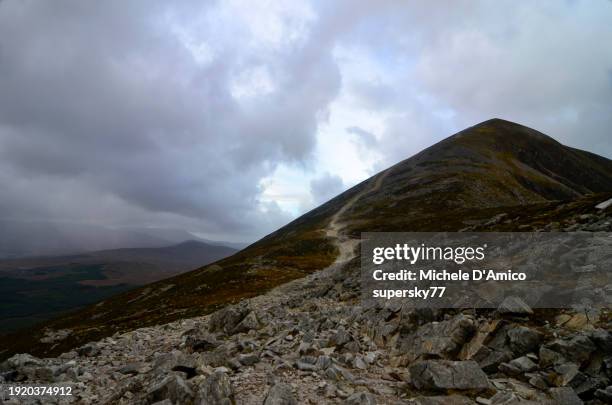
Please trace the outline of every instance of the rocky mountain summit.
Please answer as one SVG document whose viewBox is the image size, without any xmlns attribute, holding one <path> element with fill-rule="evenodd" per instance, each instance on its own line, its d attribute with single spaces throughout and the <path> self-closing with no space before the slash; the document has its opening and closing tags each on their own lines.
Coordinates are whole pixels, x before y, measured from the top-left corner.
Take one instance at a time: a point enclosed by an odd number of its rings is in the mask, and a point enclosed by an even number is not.
<svg viewBox="0 0 612 405">
<path fill-rule="evenodd" d="M 104 302 L 66 319 L 44 325 L 29 338 L 40 341 L 42 355 L 16 354 L 19 343 L 12 343 L 10 356 L 0 365 L 0 378 L 10 384 L 60 384 L 74 386 L 73 398 L 11 399 L 7 403 L 156 404 L 388 404 L 599 404 L 612 402 L 612 312 L 605 310 L 537 310 L 516 299 L 504 301 L 497 309 L 412 309 L 392 301 L 387 304 L 365 304 L 360 300 L 359 233 L 364 230 L 585 231 L 612 231 L 612 207 L 603 203 L 612 197 L 612 164 L 606 159 L 565 147 L 532 130 L 497 119 L 466 130 L 360 184 L 238 254 L 215 264 L 116 298 L 123 310 Z M 187 297 L 197 294 L 209 305 L 203 314 L 187 310 Z M 267 287 L 260 295 L 228 275 L 239 274 L 251 284 Z M 85 337 L 96 336 L 89 328 L 107 336 L 84 343 Z M 273 283 L 268 279 L 280 274 L 283 265 L 289 273 Z M 112 315 L 121 327 L 110 334 Z M 149 311 L 127 317 L 126 310 Z M 84 317 L 81 328 L 73 319 L 78 316 Z M 226 285 L 212 285 L 219 276 Z M 514 142 L 503 140 L 514 134 Z M 93 323 L 107 316 L 109 321 Z"/>
</svg>

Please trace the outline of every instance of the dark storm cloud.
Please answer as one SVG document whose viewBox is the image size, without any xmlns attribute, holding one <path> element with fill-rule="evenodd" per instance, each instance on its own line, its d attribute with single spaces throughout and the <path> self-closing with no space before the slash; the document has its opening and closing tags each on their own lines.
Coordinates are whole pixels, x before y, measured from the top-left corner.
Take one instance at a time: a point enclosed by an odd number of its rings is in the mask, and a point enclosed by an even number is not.
<svg viewBox="0 0 612 405">
<path fill-rule="evenodd" d="M 328 49 L 307 37 L 264 54 L 256 45 L 249 44 L 251 33 L 239 24 L 228 38 L 216 33 L 214 3 L 182 2 L 179 9 L 164 2 L 136 1 L 75 2 L 71 1 L 41 2 L 7 1 L 0 8 L 0 170 L 11 175 L 0 176 L 0 187 L 9 193 L 0 203 L 0 217 L 39 217 L 77 220 L 104 217 L 110 222 L 132 220 L 156 220 L 165 216 L 195 220 L 201 231 L 235 233 L 259 233 L 286 220 L 276 206 L 258 206 L 259 180 L 270 173 L 279 162 L 307 160 L 315 144 L 317 119 L 339 88 L 339 74 Z M 259 68 L 269 73 L 274 87 L 265 97 L 237 98 L 232 92 L 235 78 Z M 199 62 L 180 34 L 190 29 L 212 48 L 209 60 Z M 316 39 L 316 25 L 311 34 Z"/>
<path fill-rule="evenodd" d="M 184 1 L 177 3 L 144 0 L 83 2 L 1 0 L 0 11 L 0 218 L 67 220 L 115 224 L 181 227 L 234 240 L 247 240 L 273 229 L 290 218 L 274 201 L 262 203 L 262 180 L 272 176 L 278 166 L 306 167 L 321 175 L 310 183 L 312 196 L 317 202 L 339 191 L 352 175 L 333 171 L 315 152 L 322 122 L 357 144 L 359 163 L 376 161 L 377 170 L 413 154 L 457 130 L 492 117 L 507 118 L 539 129 L 570 145 L 612 156 L 609 139 L 612 122 L 612 5 L 609 1 L 539 2 L 445 0 L 433 2 L 363 1 L 270 1 L 258 8 L 249 3 Z M 334 104 L 342 114 L 334 116 Z"/>
</svg>

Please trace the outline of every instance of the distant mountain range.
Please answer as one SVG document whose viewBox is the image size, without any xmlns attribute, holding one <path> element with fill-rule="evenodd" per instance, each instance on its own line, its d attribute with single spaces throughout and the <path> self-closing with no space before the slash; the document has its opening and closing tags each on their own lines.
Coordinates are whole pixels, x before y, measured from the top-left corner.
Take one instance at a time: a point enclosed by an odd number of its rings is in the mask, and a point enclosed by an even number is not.
<svg viewBox="0 0 612 405">
<path fill-rule="evenodd" d="M 612 191 L 612 161 L 597 155 L 565 146 L 538 131 L 508 121 L 493 119 L 468 128 L 373 176 L 234 255 L 206 266 L 123 293 L 69 315 L 60 317 L 29 331 L 0 340 L 0 345 L 6 348 L 2 356 L 17 352 L 27 352 L 42 355 L 58 354 L 72 347 L 119 332 L 210 313 L 228 304 L 261 294 L 276 286 L 326 268 L 343 255 L 349 259 L 354 256 L 346 248 L 358 248 L 361 231 L 426 231 L 495 230 L 510 231 L 538 229 L 544 224 L 562 224 L 580 220 L 579 215 L 590 212 L 597 203 L 610 198 Z M 40 342 L 46 328 L 72 331 L 69 337 L 51 346 Z M 359 261 L 356 257 L 346 268 L 355 269 Z M 496 221 L 503 216 L 506 220 Z"/>
<path fill-rule="evenodd" d="M 4 327 L 0 333 L 5 333 L 57 315 L 63 312 L 104 299 L 114 294 L 176 275 L 234 254 L 237 250 L 229 247 L 213 245 L 198 241 L 187 241 L 175 245 L 156 248 L 127 248 L 97 251 L 75 255 L 38 257 L 0 260 L 0 321 Z"/>
<path fill-rule="evenodd" d="M 187 231 L 180 229 L 126 227 L 127 228 L 112 228 L 103 226 L 62 222 L 5 220 L 0 220 L 0 259 L 7 258 L 19 258 L 35 256 L 52 256 L 73 254 L 100 250 L 126 248 L 157 248 L 192 240 L 198 240 L 213 245 L 231 247 L 237 249 L 244 248 L 246 244 L 205 240 Z"/>
</svg>

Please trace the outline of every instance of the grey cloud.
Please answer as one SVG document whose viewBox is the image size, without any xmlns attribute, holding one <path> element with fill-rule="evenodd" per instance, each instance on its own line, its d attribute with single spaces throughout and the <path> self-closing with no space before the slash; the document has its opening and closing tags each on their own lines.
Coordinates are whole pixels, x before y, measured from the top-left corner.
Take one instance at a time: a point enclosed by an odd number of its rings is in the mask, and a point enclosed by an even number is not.
<svg viewBox="0 0 612 405">
<path fill-rule="evenodd" d="M 259 180 L 271 173 L 278 163 L 311 159 L 319 117 L 340 88 L 340 76 L 328 47 L 312 41 L 319 27 L 313 24 L 311 37 L 265 55 L 249 45 L 249 33 L 239 27 L 229 36 L 216 36 L 216 27 L 204 23 L 213 19 L 215 3 L 183 2 L 179 5 L 135 0 L 86 3 L 66 1 L 48 2 L 2 2 L 0 12 L 0 170 L 13 175 L 0 177 L 2 190 L 10 190 L 10 197 L 2 200 L 0 217 L 39 217 L 89 221 L 104 212 L 107 222 L 138 221 L 188 224 L 198 232 L 231 234 L 242 241 L 272 230 L 289 217 L 276 206 L 258 206 Z M 250 100 L 236 100 L 231 93 L 232 81 L 239 73 L 261 65 L 274 72 L 275 88 L 271 94 Z M 197 30 L 196 35 L 214 44 L 213 60 L 200 65 L 175 32 L 177 28 Z"/>
<path fill-rule="evenodd" d="M 339 176 L 326 173 L 312 180 L 310 184 L 310 191 L 314 201 L 317 204 L 322 203 L 334 197 L 338 194 L 343 191 L 344 187 L 343 181 Z"/>
<path fill-rule="evenodd" d="M 612 18 L 612 6 L 609 1 L 595 1 L 518 3 L 510 1 L 490 2 L 483 1 L 455 2 L 382 3 L 385 10 L 374 14 L 367 25 L 381 27 L 375 36 L 356 31 L 344 41 L 347 45 L 359 43 L 359 48 L 373 58 L 382 58 L 389 67 L 385 83 L 357 80 L 344 84 L 365 111 L 380 111 L 387 117 L 387 129 L 380 137 L 380 148 L 388 158 L 381 165 L 390 164 L 458 130 L 493 117 L 499 117 L 519 122 L 547 133 L 564 143 L 612 157 L 609 133 L 612 123 L 612 93 L 609 80 L 612 63 L 612 29 L 609 23 Z"/>
<path fill-rule="evenodd" d="M 312 167 L 319 124 L 327 119 L 330 105 L 341 91 L 348 93 L 356 113 L 379 113 L 385 128 L 376 137 L 351 122 L 344 134 L 382 157 L 378 169 L 407 157 L 457 130 L 495 116 L 514 120 L 541 130 L 573 146 L 612 156 L 609 132 L 612 127 L 612 39 L 612 5 L 609 1 L 539 2 L 445 0 L 441 2 L 365 1 L 311 2 L 314 17 L 302 26 L 304 35 L 284 35 L 274 44 L 258 43 L 240 16 L 222 14 L 223 2 L 102 1 L 98 2 L 1 0 L 0 5 L 0 191 L 0 218 L 35 218 L 120 224 L 180 227 L 233 240 L 247 240 L 271 230 L 290 218 L 276 203 L 260 204 L 261 181 L 283 163 Z M 382 68 L 382 81 L 347 76 L 340 70 L 335 49 L 357 49 Z M 237 98 L 233 92 L 237 78 L 245 77 L 246 84 L 255 84 L 249 73 L 263 71 L 271 84 L 264 94 Z M 318 202 L 342 190 L 342 180 L 329 174 L 309 184 Z M 205 48 L 204 56 L 194 55 L 191 45 Z M 289 17 L 281 16 L 280 23 L 301 26 Z M 266 34 L 275 30 L 264 24 Z"/>
</svg>

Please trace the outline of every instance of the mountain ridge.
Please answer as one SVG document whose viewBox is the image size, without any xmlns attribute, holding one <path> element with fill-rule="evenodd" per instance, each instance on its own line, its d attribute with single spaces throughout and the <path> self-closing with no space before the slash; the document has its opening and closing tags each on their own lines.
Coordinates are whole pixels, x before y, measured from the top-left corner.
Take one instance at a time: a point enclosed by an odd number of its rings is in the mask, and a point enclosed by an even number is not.
<svg viewBox="0 0 612 405">
<path fill-rule="evenodd" d="M 159 248 L 173 245 L 188 240 L 199 240 L 211 245 L 226 246 L 238 249 L 244 247 L 240 244 L 227 243 L 218 241 L 204 240 L 189 232 L 181 229 L 161 228 L 123 227 L 117 228 L 88 224 L 46 221 L 27 221 L 0 219 L 0 259 L 21 258 L 47 256 L 61 256 L 122 248 Z"/>
<path fill-rule="evenodd" d="M 212 312 L 226 305 L 261 294 L 276 286 L 331 266 L 344 253 L 337 239 L 356 247 L 360 233 L 366 231 L 456 231 L 490 222 L 491 218 L 502 213 L 514 219 L 509 223 L 495 225 L 511 230 L 521 226 L 532 226 L 539 217 L 544 221 L 585 212 L 612 190 L 612 160 L 562 145 L 546 135 L 521 125 L 498 119 L 492 119 L 468 128 L 375 175 L 275 231 L 234 255 L 205 267 L 122 294 L 76 313 L 47 323 L 27 333 L 32 337 L 10 345 L 4 356 L 24 348 L 27 342 L 41 354 L 53 354 L 85 342 L 137 327 L 159 324 Z M 73 329 L 69 337 L 53 346 L 32 343 L 44 336 L 44 329 Z M 330 226 L 339 211 L 342 217 L 342 227 L 334 230 Z M 589 197 L 592 193 L 605 193 L 599 196 Z M 149 297 L 155 297 L 156 308 Z"/>
<path fill-rule="evenodd" d="M 504 300 L 497 309 L 455 309 L 415 308 L 395 302 L 368 303 L 360 300 L 359 233 L 364 230 L 547 231 L 612 232 L 612 190 L 608 188 L 608 160 L 589 160 L 589 155 L 563 147 L 560 159 L 580 165 L 585 172 L 601 169 L 602 179 L 584 185 L 576 183 L 583 174 L 564 171 L 551 172 L 550 162 L 541 164 L 528 183 L 512 182 L 510 190 L 498 187 L 498 181 L 525 175 L 511 156 L 505 173 L 491 172 L 480 145 L 468 140 L 478 164 L 462 155 L 436 145 L 418 159 L 411 158 L 383 171 L 227 259 L 110 299 L 33 331 L 28 345 L 11 345 L 13 353 L 26 346 L 44 355 L 62 354 L 41 360 L 29 354 L 18 354 L 0 364 L 0 377 L 8 382 L 75 384 L 75 399 L 83 403 L 120 404 L 255 404 L 340 403 L 356 405 L 389 404 L 409 405 L 534 403 L 598 405 L 612 401 L 612 370 L 607 360 L 612 354 L 612 311 L 608 309 L 533 309 L 519 299 Z M 482 206 L 479 198 L 470 198 L 474 172 L 481 176 L 476 188 L 492 201 Z M 550 173 L 568 183 L 554 182 L 556 189 L 541 188 Z M 493 162 L 506 149 L 485 147 Z M 533 168 L 534 160 L 528 153 L 521 163 Z M 447 167 L 439 165 L 440 156 L 447 160 Z M 493 127 L 506 124 L 492 121 Z"/>
</svg>

